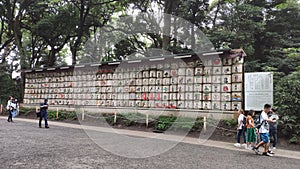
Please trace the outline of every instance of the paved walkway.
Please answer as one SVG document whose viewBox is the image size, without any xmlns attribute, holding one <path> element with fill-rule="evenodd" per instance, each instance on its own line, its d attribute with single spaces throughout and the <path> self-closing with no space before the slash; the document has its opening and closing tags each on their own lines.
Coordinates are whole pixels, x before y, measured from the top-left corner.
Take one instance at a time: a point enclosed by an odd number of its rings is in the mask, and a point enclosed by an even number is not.
<svg viewBox="0 0 300 169">
<path fill-rule="evenodd" d="M 245 152 L 250 151 L 248 150 L 234 147 L 232 143 L 218 141 L 208 140 L 201 140 L 197 138 L 186 137 L 180 142 L 195 145 L 203 145 L 203 146 L 219 148 L 229 150 Z M 66 123 L 60 122 L 50 121 L 50 126 L 57 126 L 70 128 L 75 129 L 80 129 L 96 131 L 104 132 L 108 133 L 112 132 L 112 130 L 105 127 L 86 126 L 82 125 Z M 116 132 L 116 131 L 121 134 L 126 135 L 138 137 L 152 138 L 156 136 L 157 134 L 158 133 L 153 133 L 147 132 L 137 131 L 122 129 L 117 129 L 113 131 Z M 294 151 L 279 149 L 276 150 L 276 157 L 283 157 L 296 159 L 300 159 L 300 152 L 298 151 Z M 176 141 L 181 138 L 173 135 L 161 134 L 159 134 L 163 136 L 158 138 L 161 139 L 171 141 Z M 31 119 L 14 118 L 15 122 L 19 121 L 31 123 L 36 123 L 37 125 L 37 120 Z M 0 119 L 6 119 L 6 117 L 0 117 Z"/>
</svg>

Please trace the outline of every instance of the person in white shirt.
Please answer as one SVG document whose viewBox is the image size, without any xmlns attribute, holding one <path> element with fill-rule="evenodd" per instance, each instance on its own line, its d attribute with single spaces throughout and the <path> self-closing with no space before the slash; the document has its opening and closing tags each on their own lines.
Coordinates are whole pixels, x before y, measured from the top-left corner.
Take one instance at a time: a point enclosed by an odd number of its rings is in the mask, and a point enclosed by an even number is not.
<svg viewBox="0 0 300 169">
<path fill-rule="evenodd" d="M 11 122 L 13 122 L 12 117 L 12 112 L 17 109 L 17 107 L 16 103 L 13 102 L 14 99 L 13 96 L 10 96 L 8 101 L 7 104 L 6 109 L 7 109 L 9 113 L 8 120 L 6 121 Z"/>
<path fill-rule="evenodd" d="M 238 119 L 237 136 L 236 134 L 237 143 L 234 144 L 234 146 L 239 147 L 246 147 L 246 136 L 245 131 L 246 133 L 244 123 L 245 117 L 243 109 L 241 109 L 238 111 L 239 115 Z M 240 137 L 243 135 L 244 144 L 241 144 Z"/>
<path fill-rule="evenodd" d="M 270 156 L 272 156 L 272 154 L 275 154 L 271 151 L 269 151 L 269 144 L 270 140 L 269 131 L 269 123 L 267 122 L 276 122 L 276 120 L 269 119 L 267 114 L 269 113 L 271 109 L 271 105 L 267 104 L 265 104 L 264 107 L 264 112 L 263 110 L 260 116 L 260 125 L 259 132 L 261 140 L 253 149 L 256 153 L 257 154 L 259 153 L 258 148 L 263 145 L 264 146 L 264 150 L 263 155 Z"/>
</svg>

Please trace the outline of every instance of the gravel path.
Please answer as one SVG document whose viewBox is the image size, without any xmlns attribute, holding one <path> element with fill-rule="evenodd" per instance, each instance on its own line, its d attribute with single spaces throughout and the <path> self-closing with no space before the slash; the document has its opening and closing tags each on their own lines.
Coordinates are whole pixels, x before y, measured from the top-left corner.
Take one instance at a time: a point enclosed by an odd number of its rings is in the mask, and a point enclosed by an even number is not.
<svg viewBox="0 0 300 169">
<path fill-rule="evenodd" d="M 207 169 L 214 168 L 220 169 L 225 168 L 235 169 L 244 168 L 265 168 L 280 169 L 284 168 L 293 169 L 298 169 L 300 165 L 300 161 L 296 159 L 277 157 L 270 157 L 258 156 L 248 152 L 242 151 L 236 151 L 210 147 L 181 143 L 169 151 L 157 156 L 141 159 L 134 159 L 122 157 L 112 154 L 102 149 L 98 146 L 87 136 L 83 130 L 56 126 L 50 126 L 50 129 L 38 128 L 37 124 L 19 121 L 12 123 L 8 123 L 4 120 L 0 119 L 0 169 L 13 168 L 37 168 L 41 169 L 60 168 L 84 168 L 115 169 L 120 168 L 124 169 L 133 168 L 141 168 L 154 169 L 161 168 L 184 169 L 203 168 Z M 158 142 L 163 140 L 157 140 Z"/>
</svg>

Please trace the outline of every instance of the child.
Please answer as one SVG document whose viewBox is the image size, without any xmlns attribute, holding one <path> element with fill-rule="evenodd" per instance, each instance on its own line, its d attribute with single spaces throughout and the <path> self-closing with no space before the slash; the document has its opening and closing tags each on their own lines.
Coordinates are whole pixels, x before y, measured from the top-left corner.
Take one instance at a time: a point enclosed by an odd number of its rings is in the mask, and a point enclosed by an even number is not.
<svg viewBox="0 0 300 169">
<path fill-rule="evenodd" d="M 247 139 L 247 145 L 248 149 L 250 149 L 251 151 L 252 147 L 254 147 L 257 137 L 256 132 L 257 134 L 257 128 L 255 126 L 253 117 L 255 112 L 252 110 L 251 109 L 248 113 L 247 117 L 246 118 L 247 135 L 246 137 Z M 251 144 L 251 146 L 248 145 Z"/>
</svg>

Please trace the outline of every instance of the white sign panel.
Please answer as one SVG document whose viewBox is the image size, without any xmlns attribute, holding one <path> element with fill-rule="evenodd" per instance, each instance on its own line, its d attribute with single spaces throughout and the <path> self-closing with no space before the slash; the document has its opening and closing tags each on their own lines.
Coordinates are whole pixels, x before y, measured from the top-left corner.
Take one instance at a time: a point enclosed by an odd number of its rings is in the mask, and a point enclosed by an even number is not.
<svg viewBox="0 0 300 169">
<path fill-rule="evenodd" d="M 255 72 L 253 73 L 245 73 L 245 109 L 248 110 L 254 110 L 259 111 L 263 109 L 264 104 L 273 104 L 273 74 L 270 72 Z"/>
</svg>

